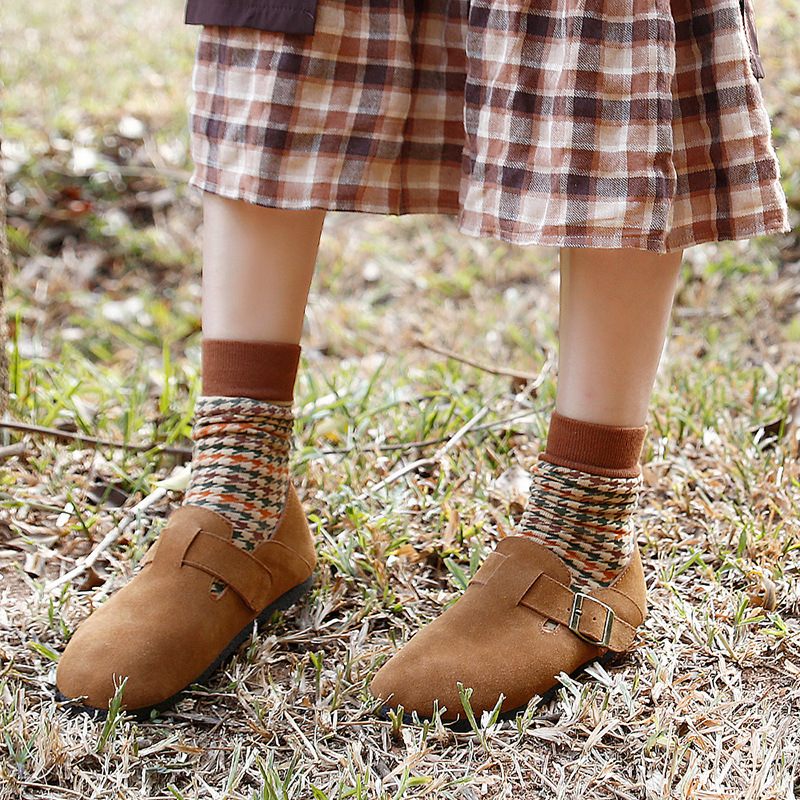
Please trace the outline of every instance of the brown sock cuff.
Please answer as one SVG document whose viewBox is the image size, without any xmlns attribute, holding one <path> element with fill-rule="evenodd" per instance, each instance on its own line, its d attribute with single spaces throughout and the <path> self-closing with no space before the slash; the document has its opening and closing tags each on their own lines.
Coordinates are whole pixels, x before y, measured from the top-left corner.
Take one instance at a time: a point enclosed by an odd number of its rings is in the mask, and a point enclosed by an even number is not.
<svg viewBox="0 0 800 800">
<path fill-rule="evenodd" d="M 545 451 L 539 454 L 539 458 L 550 463 L 609 477 L 637 477 L 641 472 L 639 462 L 647 426 L 635 427 L 621 427 L 583 421 L 564 416 L 554 410 L 551 416 Z"/>
<path fill-rule="evenodd" d="M 277 402 L 289 402 L 293 400 L 294 387 L 301 350 L 300 345 L 287 343 L 205 338 L 202 342 L 202 393 L 206 395 L 237 396 Z"/>
</svg>

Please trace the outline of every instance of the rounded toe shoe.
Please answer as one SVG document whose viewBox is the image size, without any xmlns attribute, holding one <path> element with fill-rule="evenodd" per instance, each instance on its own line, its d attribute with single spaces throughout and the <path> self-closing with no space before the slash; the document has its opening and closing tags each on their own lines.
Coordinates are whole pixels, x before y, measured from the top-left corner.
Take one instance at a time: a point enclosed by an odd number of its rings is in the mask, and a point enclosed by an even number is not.
<svg viewBox="0 0 800 800">
<path fill-rule="evenodd" d="M 56 686 L 62 698 L 76 700 L 89 711 L 104 712 L 123 678 L 122 701 L 130 712 L 144 712 L 169 700 L 188 685 L 199 680 L 231 638 L 254 617 L 235 593 L 227 590 L 216 600 L 209 592 L 213 579 L 209 575 L 190 568 L 177 568 L 172 575 L 156 575 L 153 565 L 148 565 L 79 625 L 60 657 L 56 673 Z"/>
<path fill-rule="evenodd" d="M 271 538 L 249 553 L 233 542 L 233 526 L 224 516 L 198 505 L 184 505 L 175 509 L 131 580 L 99 606 L 78 626 L 61 655 L 56 672 L 56 688 L 60 699 L 71 701 L 71 706 L 102 716 L 125 678 L 120 697 L 127 711 L 138 718 L 170 704 L 190 685 L 204 681 L 250 634 L 254 620 L 267 620 L 273 611 L 289 607 L 310 588 L 316 559 L 314 542 L 298 499 L 291 487 L 283 516 Z M 221 593 L 211 592 L 218 580 L 225 584 Z"/>
<path fill-rule="evenodd" d="M 569 570 L 559 557 L 526 535 L 512 535 L 501 540 L 472 578 L 465 592 L 439 616 L 415 633 L 375 674 L 369 686 L 370 694 L 383 702 L 378 713 L 401 707 L 407 720 L 415 713 L 421 719 L 430 719 L 438 709 L 444 722 L 462 722 L 467 718 L 459 687 L 472 690 L 467 699 L 476 718 L 495 707 L 502 696 L 499 712 L 506 717 L 523 710 L 534 697 L 542 698 L 557 687 L 560 673 L 573 674 L 592 661 L 613 656 L 629 648 L 646 612 L 646 591 L 639 552 L 635 550 L 629 565 L 611 586 L 584 593 L 571 590 Z"/>
</svg>

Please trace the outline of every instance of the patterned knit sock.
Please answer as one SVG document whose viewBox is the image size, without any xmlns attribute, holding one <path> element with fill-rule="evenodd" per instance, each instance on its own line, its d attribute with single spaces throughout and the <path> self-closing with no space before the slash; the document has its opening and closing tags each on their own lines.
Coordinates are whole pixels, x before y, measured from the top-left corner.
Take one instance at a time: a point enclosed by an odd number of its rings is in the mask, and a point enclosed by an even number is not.
<svg viewBox="0 0 800 800">
<path fill-rule="evenodd" d="M 289 482 L 289 458 L 294 417 L 290 406 L 244 397 L 202 395 L 197 398 L 192 436 L 194 443 L 191 477 L 183 503 L 205 506 L 232 521 L 234 542 L 250 552 L 262 541 L 270 537 L 283 510 Z"/>
<path fill-rule="evenodd" d="M 629 562 L 635 542 L 633 524 L 642 481 L 639 463 L 646 427 L 619 427 L 586 422 L 564 416 L 554 411 L 551 418 L 546 447 L 534 469 L 529 497 L 519 531 L 531 536 L 556 553 L 570 569 L 573 587 L 585 591 L 611 584 Z"/>
<path fill-rule="evenodd" d="M 182 502 L 206 507 L 229 519 L 233 526 L 233 542 L 250 552 L 273 534 L 284 507 L 289 484 L 289 465 L 294 417 L 292 410 L 293 389 L 300 352 L 299 345 L 279 343 L 204 339 L 202 354 L 202 392 L 196 403 L 192 431 L 194 445 L 191 477 Z M 211 592 L 218 595 L 225 586 L 221 581 L 214 581 Z"/>
</svg>

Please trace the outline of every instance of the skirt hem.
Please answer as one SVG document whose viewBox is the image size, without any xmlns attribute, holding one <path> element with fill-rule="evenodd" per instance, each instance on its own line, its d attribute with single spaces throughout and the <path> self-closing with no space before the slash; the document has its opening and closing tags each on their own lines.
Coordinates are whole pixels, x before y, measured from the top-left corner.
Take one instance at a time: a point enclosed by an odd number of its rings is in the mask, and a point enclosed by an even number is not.
<svg viewBox="0 0 800 800">
<path fill-rule="evenodd" d="M 384 205 L 378 206 L 364 203 L 352 204 L 337 203 L 335 199 L 327 201 L 294 200 L 242 190 L 231 190 L 201 179 L 193 174 L 187 182 L 190 187 L 231 199 L 240 200 L 261 206 L 291 210 L 303 210 L 320 209 L 337 212 L 365 213 L 389 216 L 404 216 L 412 214 L 431 214 L 455 217 L 458 231 L 474 238 L 490 238 L 517 246 L 576 247 L 606 249 L 639 249 L 663 254 L 706 243 L 749 239 L 757 236 L 791 232 L 792 228 L 787 219 L 787 207 L 779 203 L 763 207 L 763 219 L 748 225 L 731 225 L 734 220 L 726 217 L 716 220 L 729 228 L 735 228 L 735 233 L 725 233 L 679 236 L 676 240 L 665 242 L 663 237 L 647 237 L 639 233 L 610 236 L 565 234 L 556 236 L 546 235 L 514 235 L 501 229 L 484 227 L 477 228 L 463 224 L 461 208 L 451 210 L 437 206 L 425 207 L 418 204 L 411 208 L 393 210 Z"/>
</svg>

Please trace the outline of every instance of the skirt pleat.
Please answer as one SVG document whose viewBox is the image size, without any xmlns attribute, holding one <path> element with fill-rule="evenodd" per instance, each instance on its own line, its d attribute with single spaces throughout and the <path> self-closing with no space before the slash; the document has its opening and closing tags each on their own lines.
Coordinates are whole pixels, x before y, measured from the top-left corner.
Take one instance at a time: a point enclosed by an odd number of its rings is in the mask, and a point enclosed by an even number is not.
<svg viewBox="0 0 800 800">
<path fill-rule="evenodd" d="M 740 0 L 337 0 L 318 0 L 316 26 L 311 36 L 240 27 L 204 25 L 199 34 L 193 71 L 189 129 L 194 170 L 189 182 L 197 188 L 265 206 L 399 214 L 440 213 L 455 215 L 463 233 L 515 243 L 575 247 L 638 248 L 661 253 L 708 241 L 738 239 L 791 229 L 768 117 L 752 62 L 753 50 Z"/>
</svg>

